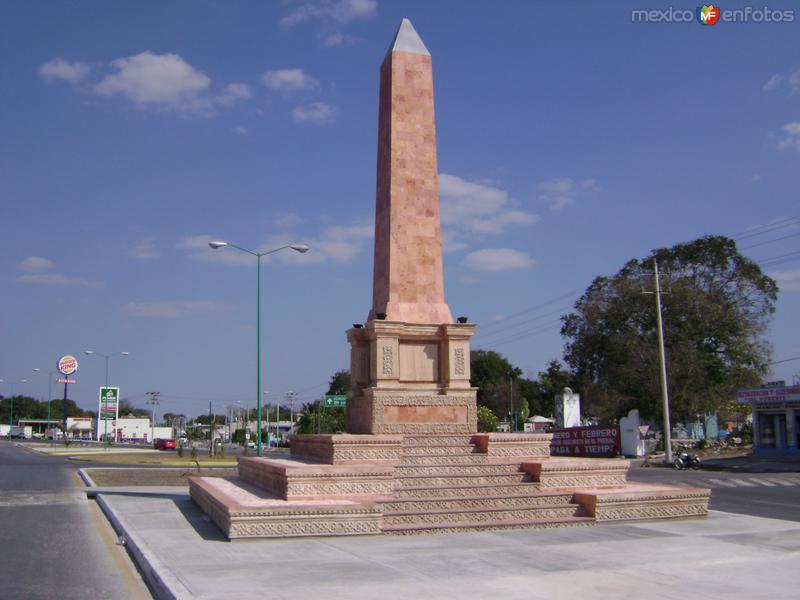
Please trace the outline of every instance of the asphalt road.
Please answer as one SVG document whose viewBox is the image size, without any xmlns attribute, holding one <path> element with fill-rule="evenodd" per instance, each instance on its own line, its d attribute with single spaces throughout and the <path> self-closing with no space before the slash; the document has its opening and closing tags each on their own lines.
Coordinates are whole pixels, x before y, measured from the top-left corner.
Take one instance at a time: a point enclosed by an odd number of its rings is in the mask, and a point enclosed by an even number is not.
<svg viewBox="0 0 800 600">
<path fill-rule="evenodd" d="M 639 481 L 689 485 L 711 488 L 712 492 L 709 505 L 710 509 L 740 514 L 795 521 L 800 521 L 800 473 L 750 473 L 702 470 L 696 471 L 678 471 L 672 468 L 654 467 L 644 468 L 631 468 L 628 479 L 632 481 Z"/>
<path fill-rule="evenodd" d="M 123 547 L 116 544 L 117 538 L 108 522 L 94 501 L 87 500 L 77 475 L 77 467 L 66 462 L 62 458 L 41 456 L 3 440 L 0 444 L 0 533 L 2 540 L 0 547 L 0 597 L 12 599 L 107 599 L 111 598 L 150 599 L 150 595 Z"/>
</svg>

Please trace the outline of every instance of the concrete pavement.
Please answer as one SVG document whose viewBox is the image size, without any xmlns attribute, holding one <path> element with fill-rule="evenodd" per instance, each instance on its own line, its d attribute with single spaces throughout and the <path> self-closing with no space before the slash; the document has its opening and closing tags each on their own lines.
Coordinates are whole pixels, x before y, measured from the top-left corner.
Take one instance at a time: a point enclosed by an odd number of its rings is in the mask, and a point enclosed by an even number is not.
<svg viewBox="0 0 800 600">
<path fill-rule="evenodd" d="M 488 596 L 512 599 L 599 597 L 697 600 L 769 597 L 773 600 L 797 598 L 796 568 L 800 557 L 800 523 L 714 512 L 707 519 L 570 528 L 402 537 L 386 536 L 228 542 L 183 491 L 169 496 L 99 494 L 98 501 L 119 530 L 159 598 L 257 597 L 268 594 L 277 599 L 320 596 L 330 600 L 379 597 L 383 600 L 428 597 L 440 599 Z"/>
</svg>

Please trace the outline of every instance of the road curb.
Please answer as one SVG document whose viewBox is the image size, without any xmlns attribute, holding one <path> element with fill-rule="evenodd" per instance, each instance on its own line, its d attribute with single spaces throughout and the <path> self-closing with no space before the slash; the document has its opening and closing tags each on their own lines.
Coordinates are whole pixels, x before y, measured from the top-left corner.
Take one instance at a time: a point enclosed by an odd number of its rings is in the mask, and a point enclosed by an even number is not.
<svg viewBox="0 0 800 600">
<path fill-rule="evenodd" d="M 96 500 L 118 535 L 124 538 L 126 547 L 157 600 L 179 600 L 194 597 L 184 585 L 143 543 L 141 539 L 122 518 L 118 516 L 103 494 L 97 494 Z"/>
<path fill-rule="evenodd" d="M 79 475 L 84 482 L 88 487 L 96 487 L 95 483 L 89 474 L 82 468 L 78 470 Z"/>
</svg>

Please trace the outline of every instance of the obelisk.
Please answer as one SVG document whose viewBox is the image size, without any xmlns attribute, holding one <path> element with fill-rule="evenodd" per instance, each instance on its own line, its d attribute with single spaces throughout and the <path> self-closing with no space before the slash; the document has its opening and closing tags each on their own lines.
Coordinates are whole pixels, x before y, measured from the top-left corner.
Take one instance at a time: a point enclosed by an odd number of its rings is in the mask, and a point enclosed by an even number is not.
<svg viewBox="0 0 800 600">
<path fill-rule="evenodd" d="M 380 90 L 373 289 L 373 302 L 368 321 L 383 313 L 386 319 L 414 323 L 452 323 L 452 316 L 444 297 L 432 66 L 431 55 L 407 18 L 403 20 L 382 64 L 380 72 Z"/>
<path fill-rule="evenodd" d="M 444 296 L 440 215 L 431 55 L 408 19 L 403 19 L 381 65 L 372 307 L 365 324 L 347 331 L 351 349 L 351 387 L 347 404 L 347 432 L 352 433 L 472 433 L 476 431 L 476 392 L 469 384 L 469 341 L 475 325 L 454 322 Z"/>
</svg>

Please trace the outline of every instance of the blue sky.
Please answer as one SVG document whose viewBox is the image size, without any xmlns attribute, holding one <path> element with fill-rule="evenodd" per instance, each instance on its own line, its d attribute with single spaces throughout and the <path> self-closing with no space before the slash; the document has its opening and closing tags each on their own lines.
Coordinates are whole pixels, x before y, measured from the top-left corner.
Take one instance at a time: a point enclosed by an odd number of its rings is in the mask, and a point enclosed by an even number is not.
<svg viewBox="0 0 800 600">
<path fill-rule="evenodd" d="M 263 269 L 264 388 L 273 400 L 294 389 L 302 401 L 320 397 L 331 374 L 350 362 L 344 330 L 365 319 L 370 306 L 379 65 L 402 17 L 409 17 L 433 56 L 445 245 L 446 298 L 453 312 L 479 324 L 474 346 L 499 350 L 532 376 L 563 351 L 556 320 L 596 275 L 615 273 L 628 259 L 705 234 L 742 234 L 741 246 L 780 280 L 782 291 L 770 335 L 775 361 L 800 356 L 800 258 L 768 260 L 798 251 L 800 212 L 800 64 L 798 11 L 794 23 L 632 24 L 631 9 L 656 8 L 658 3 L 390 2 L 383 0 L 314 0 L 306 2 L 21 2 L 0 4 L 0 198 L 4 242 L 0 260 L 0 379 L 29 379 L 17 391 L 45 397 L 48 384 L 31 369 L 52 369 L 61 354 L 81 357 L 79 383 L 69 390 L 81 406 L 94 409 L 104 370 L 103 358 L 82 356 L 85 348 L 104 353 L 129 351 L 129 358 L 111 358 L 111 378 L 125 397 L 144 407 L 145 391 L 161 391 L 161 410 L 193 415 L 229 404 L 255 404 L 255 260 L 230 248 L 211 252 L 205 242 L 216 237 L 261 251 L 288 243 L 306 243 L 313 249 L 306 255 L 280 252 Z M 800 361 L 776 364 L 773 377 L 788 379 L 800 371 Z"/>
</svg>

